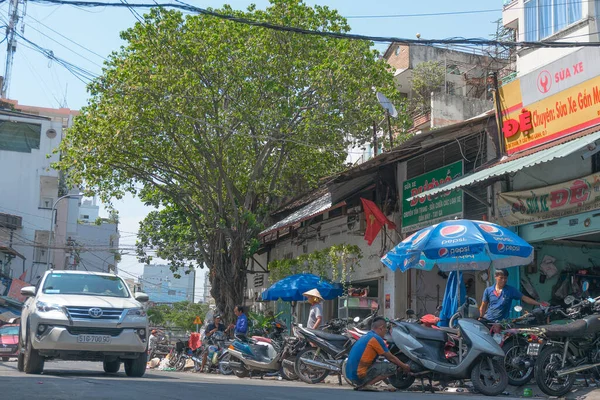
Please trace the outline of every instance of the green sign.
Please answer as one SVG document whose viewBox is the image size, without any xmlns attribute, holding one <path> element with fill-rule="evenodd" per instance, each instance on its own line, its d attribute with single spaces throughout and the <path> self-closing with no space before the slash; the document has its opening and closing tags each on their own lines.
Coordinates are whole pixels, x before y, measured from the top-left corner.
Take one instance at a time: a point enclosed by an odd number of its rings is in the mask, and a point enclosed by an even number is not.
<svg viewBox="0 0 600 400">
<path fill-rule="evenodd" d="M 462 218 L 463 214 L 463 195 L 462 191 L 455 191 L 442 193 L 432 196 L 416 199 L 409 202 L 407 199 L 425 191 L 430 190 L 440 185 L 456 179 L 463 175 L 463 162 L 459 161 L 411 179 L 405 181 L 403 186 L 402 221 L 402 233 L 410 232 L 456 217 Z"/>
</svg>

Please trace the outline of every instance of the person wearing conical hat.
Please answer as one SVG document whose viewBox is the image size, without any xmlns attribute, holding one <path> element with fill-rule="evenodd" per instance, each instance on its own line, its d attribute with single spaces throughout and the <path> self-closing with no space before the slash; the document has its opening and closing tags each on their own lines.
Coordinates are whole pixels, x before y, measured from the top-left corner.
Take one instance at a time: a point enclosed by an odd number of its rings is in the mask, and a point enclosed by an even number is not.
<svg viewBox="0 0 600 400">
<path fill-rule="evenodd" d="M 323 310 L 321 302 L 324 300 L 319 291 L 316 288 L 303 293 L 303 296 L 307 297 L 308 301 L 311 305 L 310 311 L 307 324 L 307 328 L 314 329 L 319 329 L 323 318 Z"/>
</svg>

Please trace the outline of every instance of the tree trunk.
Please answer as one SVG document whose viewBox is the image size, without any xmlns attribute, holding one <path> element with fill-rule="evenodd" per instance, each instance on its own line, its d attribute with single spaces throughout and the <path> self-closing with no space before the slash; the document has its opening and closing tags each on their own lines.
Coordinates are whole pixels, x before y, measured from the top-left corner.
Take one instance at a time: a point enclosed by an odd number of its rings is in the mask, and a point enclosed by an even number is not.
<svg viewBox="0 0 600 400">
<path fill-rule="evenodd" d="M 233 312 L 235 305 L 243 305 L 244 295 L 244 285 L 246 277 L 246 273 L 245 262 L 243 258 L 243 246 L 235 245 L 228 246 L 224 244 L 215 256 L 213 265 L 210 271 L 211 294 L 215 300 L 218 310 L 223 316 L 223 322 L 227 325 L 231 323 L 235 324 L 237 318 Z M 238 243 L 242 241 L 238 239 L 230 242 L 234 243 Z"/>
</svg>

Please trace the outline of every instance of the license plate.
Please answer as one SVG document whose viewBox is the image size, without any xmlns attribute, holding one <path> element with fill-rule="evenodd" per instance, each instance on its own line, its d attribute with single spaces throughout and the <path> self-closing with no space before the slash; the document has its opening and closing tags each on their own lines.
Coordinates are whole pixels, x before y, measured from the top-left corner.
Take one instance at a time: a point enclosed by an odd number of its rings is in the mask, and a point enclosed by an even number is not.
<svg viewBox="0 0 600 400">
<path fill-rule="evenodd" d="M 538 356 L 539 354 L 541 345 L 538 343 L 532 343 L 528 345 L 527 354 L 527 355 L 534 356 Z"/>
<path fill-rule="evenodd" d="M 109 335 L 78 335 L 77 341 L 80 343 L 96 343 L 101 344 L 110 343 L 111 341 L 111 336 Z"/>
<path fill-rule="evenodd" d="M 6 353 L 7 352 L 11 353 L 15 351 L 15 349 L 13 348 L 0 348 L 0 352 Z"/>
</svg>

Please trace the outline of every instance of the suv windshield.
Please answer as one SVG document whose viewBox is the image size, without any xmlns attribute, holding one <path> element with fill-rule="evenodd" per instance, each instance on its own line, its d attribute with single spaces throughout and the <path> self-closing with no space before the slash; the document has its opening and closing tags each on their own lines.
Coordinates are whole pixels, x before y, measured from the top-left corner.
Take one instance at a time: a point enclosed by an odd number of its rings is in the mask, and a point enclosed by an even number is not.
<svg viewBox="0 0 600 400">
<path fill-rule="evenodd" d="M 130 297 L 129 293 L 122 280 L 116 276 L 108 276 L 88 274 L 62 274 L 57 272 L 49 274 L 45 281 L 42 289 L 44 294 L 65 294 L 88 295 L 99 295 L 125 298 Z"/>
</svg>

